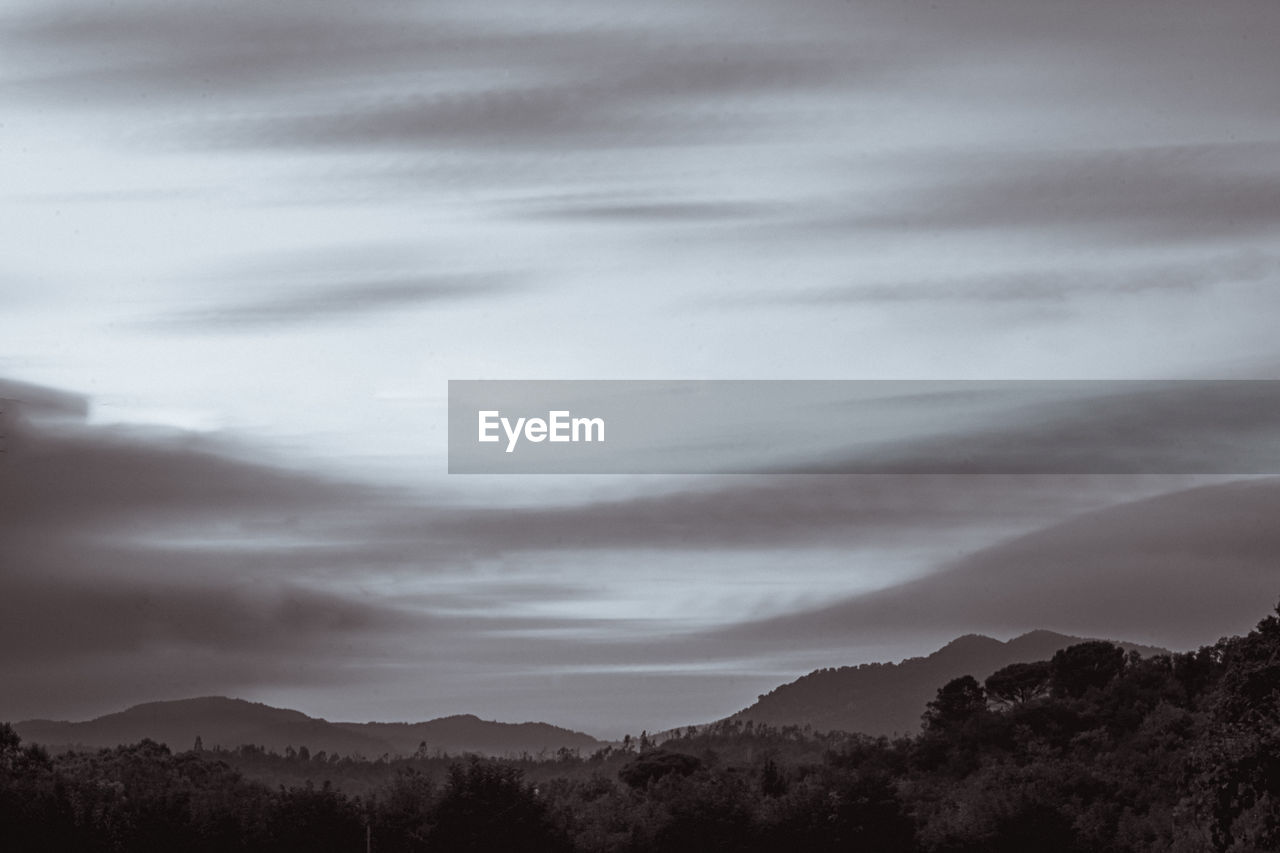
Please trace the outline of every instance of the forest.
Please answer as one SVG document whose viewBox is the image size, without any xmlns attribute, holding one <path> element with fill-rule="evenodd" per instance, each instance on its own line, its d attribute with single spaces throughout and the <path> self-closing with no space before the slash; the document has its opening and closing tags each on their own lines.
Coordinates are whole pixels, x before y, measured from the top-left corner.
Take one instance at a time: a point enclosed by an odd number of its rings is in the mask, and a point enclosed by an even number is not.
<svg viewBox="0 0 1280 853">
<path fill-rule="evenodd" d="M 893 739 L 734 720 L 680 730 L 660 741 L 645 734 L 585 755 L 571 750 L 498 759 L 436 754 L 426 744 L 413 756 L 370 759 L 310 752 L 304 744 L 279 754 L 249 745 L 231 751 L 193 745 L 181 753 L 151 741 L 108 749 L 51 754 L 39 745 L 24 744 L 9 725 L 0 725 L 0 849 L 11 851 L 617 851 L 896 851 L 928 853 L 1138 853 L 1142 851 L 1257 853 L 1280 850 L 1280 611 L 1279 607 L 1252 631 L 1191 652 L 1145 657 L 1099 640 L 1072 645 L 1047 660 L 1011 664 L 981 682 L 967 675 L 940 686 L 915 735 Z"/>
</svg>

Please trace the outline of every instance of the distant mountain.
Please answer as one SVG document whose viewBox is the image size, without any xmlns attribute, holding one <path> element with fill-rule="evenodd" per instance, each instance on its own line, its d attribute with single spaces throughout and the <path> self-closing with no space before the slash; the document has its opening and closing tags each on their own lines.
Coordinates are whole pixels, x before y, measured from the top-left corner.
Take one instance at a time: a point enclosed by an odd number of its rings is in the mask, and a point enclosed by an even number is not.
<svg viewBox="0 0 1280 853">
<path fill-rule="evenodd" d="M 190 749 L 198 736 L 206 749 L 218 746 L 231 749 L 248 743 L 277 751 L 305 746 L 313 753 L 321 750 L 342 755 L 360 754 L 371 759 L 383 754 L 412 755 L 424 741 L 429 751 L 439 750 L 451 753 L 472 752 L 490 755 L 552 752 L 562 747 L 585 750 L 600 747 L 600 742 L 585 734 L 542 723 L 513 724 L 481 720 L 473 715 L 459 715 L 418 723 L 341 723 L 310 717 L 300 712 L 226 697 L 207 697 L 182 700 L 147 703 L 85 722 L 27 720 L 13 726 L 24 741 L 40 743 L 50 747 L 105 747 L 136 742 L 146 737 L 165 744 L 175 751 Z"/>
<path fill-rule="evenodd" d="M 959 638 L 926 657 L 906 659 L 900 663 L 876 663 L 818 670 L 760 696 L 756 703 L 729 718 L 773 725 L 810 725 L 817 731 L 840 730 L 878 735 L 915 733 L 919 728 L 922 714 L 940 686 L 957 677 L 970 674 L 980 681 L 1007 664 L 1049 659 L 1056 651 L 1086 640 L 1039 629 L 1004 642 L 974 633 Z M 1169 653 L 1164 649 L 1119 642 L 1115 643 L 1128 650 L 1136 650 L 1145 656 Z"/>
<path fill-rule="evenodd" d="M 588 735 L 541 722 L 507 723 L 484 721 L 473 715 L 457 715 L 416 723 L 337 723 L 333 725 L 350 732 L 375 737 L 394 746 L 393 752 L 412 754 L 424 741 L 432 752 L 438 748 L 452 753 L 471 752 L 494 755 L 509 755 L 524 752 L 535 754 L 543 750 L 554 751 L 562 747 L 583 750 L 593 750 L 605 744 Z"/>
</svg>

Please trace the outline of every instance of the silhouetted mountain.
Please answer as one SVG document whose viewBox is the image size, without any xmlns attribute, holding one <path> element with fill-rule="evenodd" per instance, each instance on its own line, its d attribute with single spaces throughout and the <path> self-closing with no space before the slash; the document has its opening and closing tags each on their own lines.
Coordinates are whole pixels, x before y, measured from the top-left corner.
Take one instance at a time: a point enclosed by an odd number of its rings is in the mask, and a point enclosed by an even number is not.
<svg viewBox="0 0 1280 853">
<path fill-rule="evenodd" d="M 756 703 L 729 718 L 779 726 L 810 725 L 817 731 L 839 730 L 877 735 L 912 734 L 919 730 L 922 713 L 941 685 L 958 676 L 971 675 L 980 681 L 1007 664 L 1048 659 L 1057 651 L 1085 640 L 1040 629 L 1004 642 L 985 636 L 972 634 L 960 637 L 927 657 L 911 658 L 898 663 L 875 663 L 818 670 L 760 696 Z M 1136 650 L 1145 656 L 1168 654 L 1166 650 L 1117 641 L 1125 650 Z"/>
<path fill-rule="evenodd" d="M 13 726 L 23 739 L 53 747 L 108 747 L 149 738 L 178 751 L 191 748 L 198 736 L 205 748 L 234 748 L 248 743 L 277 751 L 305 746 L 314 753 L 323 750 L 333 754 L 376 757 L 386 753 L 411 756 L 424 741 L 429 750 L 453 753 L 470 752 L 494 755 L 552 752 L 562 747 L 590 750 L 600 745 L 594 737 L 543 723 L 507 723 L 484 721 L 472 715 L 453 716 L 420 723 L 353 723 L 331 722 L 294 711 L 226 697 L 205 697 L 185 700 L 147 703 L 85 722 L 27 720 Z"/>
<path fill-rule="evenodd" d="M 486 722 L 470 714 L 451 716 L 418 723 L 333 723 L 344 730 L 375 737 L 394 746 L 393 752 L 412 754 L 424 741 L 430 750 L 440 748 L 450 752 L 472 752 L 500 755 L 528 752 L 534 755 L 542 750 L 554 751 L 562 747 L 573 749 L 595 749 L 603 744 L 588 735 L 540 722 L 512 723 Z"/>
</svg>

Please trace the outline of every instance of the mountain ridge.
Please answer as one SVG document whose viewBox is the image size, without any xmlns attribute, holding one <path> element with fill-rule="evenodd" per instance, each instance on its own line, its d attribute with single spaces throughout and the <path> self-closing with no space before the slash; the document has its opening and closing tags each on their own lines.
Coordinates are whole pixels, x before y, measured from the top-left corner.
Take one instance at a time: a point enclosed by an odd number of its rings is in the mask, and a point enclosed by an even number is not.
<svg viewBox="0 0 1280 853">
<path fill-rule="evenodd" d="M 1092 639 L 1037 629 L 1004 641 L 980 634 L 966 634 L 956 638 L 929 655 L 904 659 L 897 663 L 868 663 L 852 666 L 819 669 L 758 696 L 756 702 L 726 718 L 778 726 L 809 726 L 820 731 L 838 730 L 888 736 L 912 733 L 919 728 L 921 715 L 939 687 L 957 676 L 972 675 L 980 681 L 1006 665 L 1050 658 L 1057 650 Z M 1165 649 L 1128 642 L 1109 640 L 1127 651 L 1136 651 L 1145 656 L 1170 653 Z"/>
<path fill-rule="evenodd" d="M 510 723 L 484 720 L 474 714 L 458 714 L 417 722 L 355 722 L 331 721 L 289 709 L 222 695 L 139 703 L 126 709 L 79 722 L 29 718 L 13 725 L 22 739 L 54 748 L 101 748 L 151 739 L 178 751 L 191 748 L 199 737 L 203 747 L 233 749 L 248 744 L 276 751 L 306 746 L 310 752 L 370 757 L 414 755 L 424 743 L 428 751 L 502 756 L 555 751 L 560 749 L 595 750 L 606 743 L 587 734 L 543 722 Z M 962 634 L 928 655 L 900 660 L 818 669 L 759 695 L 755 703 L 725 718 L 778 726 L 808 726 L 820 731 L 839 730 L 876 735 L 905 734 L 917 730 L 921 714 L 940 686 L 960 675 L 972 675 L 981 681 L 1004 665 L 1050 658 L 1058 650 L 1091 639 L 1036 629 L 1004 641 L 979 633 Z M 1145 656 L 1170 653 L 1165 649 L 1121 641 L 1109 641 Z"/>
<path fill-rule="evenodd" d="M 593 749 L 603 744 L 594 737 L 542 722 L 507 723 L 483 720 L 469 713 L 416 722 L 380 722 L 350 723 L 309 716 L 302 712 L 231 697 L 203 696 L 184 699 L 146 702 L 89 720 L 77 722 L 32 719 L 13 724 L 22 739 L 54 747 L 110 747 L 147 738 L 165 744 L 175 751 L 191 748 L 198 737 L 204 747 L 233 749 L 246 744 L 277 750 L 306 746 L 312 752 L 324 751 L 341 755 L 413 755 L 424 742 L 431 751 L 507 755 L 567 749 Z"/>
</svg>

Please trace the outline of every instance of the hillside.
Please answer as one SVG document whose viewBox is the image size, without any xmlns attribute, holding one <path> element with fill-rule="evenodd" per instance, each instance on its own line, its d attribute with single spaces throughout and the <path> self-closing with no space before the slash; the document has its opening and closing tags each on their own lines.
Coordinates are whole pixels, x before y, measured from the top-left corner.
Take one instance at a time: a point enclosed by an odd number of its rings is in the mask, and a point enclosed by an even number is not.
<svg viewBox="0 0 1280 853">
<path fill-rule="evenodd" d="M 592 749 L 601 744 L 588 735 L 542 723 L 505 723 L 481 720 L 468 714 L 415 723 L 342 723 L 310 717 L 300 712 L 226 697 L 204 697 L 184 700 L 147 703 L 84 722 L 28 720 L 13 726 L 23 739 L 53 747 L 105 747 L 136 742 L 148 738 L 168 745 L 173 751 L 190 749 L 198 736 L 205 748 L 233 748 L 249 743 L 277 751 L 305 746 L 313 753 L 323 750 L 332 754 L 376 757 L 385 754 L 412 755 L 424 741 L 429 750 L 453 753 L 471 752 L 494 755 L 551 752 L 561 748 Z"/>
<path fill-rule="evenodd" d="M 952 679 L 967 674 L 981 680 L 1007 664 L 1048 659 L 1058 650 L 1084 640 L 1079 638 L 1038 629 L 1005 642 L 981 635 L 964 635 L 926 657 L 906 659 L 900 663 L 877 663 L 818 670 L 760 696 L 756 703 L 729 718 L 773 725 L 810 725 L 817 731 L 839 730 L 877 735 L 912 734 L 918 731 L 925 706 L 934 697 L 939 686 Z M 1135 649 L 1145 656 L 1164 654 L 1165 650 L 1119 642 L 1127 650 Z"/>
</svg>

